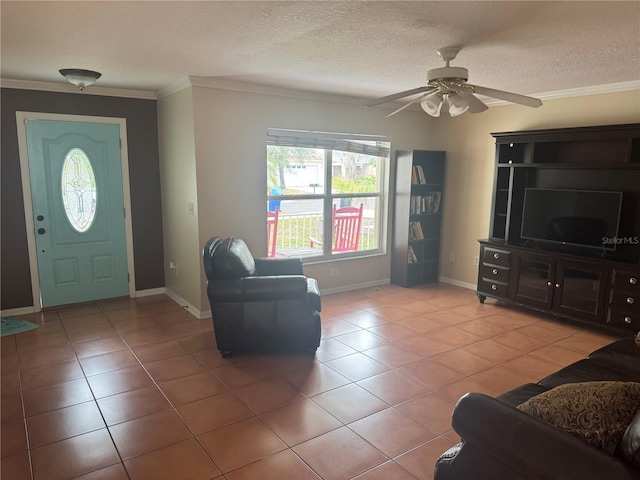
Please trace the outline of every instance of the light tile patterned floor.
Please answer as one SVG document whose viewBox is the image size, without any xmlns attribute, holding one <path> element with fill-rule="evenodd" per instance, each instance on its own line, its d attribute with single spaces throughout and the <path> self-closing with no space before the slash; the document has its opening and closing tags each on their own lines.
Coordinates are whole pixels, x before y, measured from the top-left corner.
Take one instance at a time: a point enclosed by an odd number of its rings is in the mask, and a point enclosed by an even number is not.
<svg viewBox="0 0 640 480">
<path fill-rule="evenodd" d="M 165 296 L 116 300 L 49 311 L 23 317 L 40 325 L 39 329 L 2 338 L 1 461 L 2 477 L 9 480 L 74 478 L 89 479 L 297 479 L 431 479 L 436 458 L 459 439 L 450 427 L 450 414 L 457 399 L 469 390 L 495 395 L 526 382 L 534 382 L 620 336 L 490 302 L 480 305 L 473 292 L 439 283 L 412 289 L 386 286 L 322 297 L 323 340 L 315 357 L 288 355 L 242 355 L 223 360 L 215 347 L 211 320 L 196 320 Z"/>
</svg>

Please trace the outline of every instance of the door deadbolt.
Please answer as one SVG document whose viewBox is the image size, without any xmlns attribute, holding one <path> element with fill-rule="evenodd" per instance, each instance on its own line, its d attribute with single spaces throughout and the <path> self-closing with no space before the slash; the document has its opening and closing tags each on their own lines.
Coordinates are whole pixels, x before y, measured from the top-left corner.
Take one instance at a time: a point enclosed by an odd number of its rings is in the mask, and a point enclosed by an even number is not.
<svg viewBox="0 0 640 480">
<path fill-rule="evenodd" d="M 45 228 L 39 228 L 37 231 L 38 234 L 44 234 L 46 232 Z"/>
</svg>

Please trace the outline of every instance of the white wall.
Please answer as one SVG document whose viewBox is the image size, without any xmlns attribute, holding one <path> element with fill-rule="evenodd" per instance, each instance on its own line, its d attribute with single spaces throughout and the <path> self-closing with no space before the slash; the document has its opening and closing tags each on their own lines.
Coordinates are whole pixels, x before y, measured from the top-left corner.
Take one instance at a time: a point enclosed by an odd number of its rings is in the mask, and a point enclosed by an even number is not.
<svg viewBox="0 0 640 480">
<path fill-rule="evenodd" d="M 165 284 L 168 294 L 173 296 L 177 300 L 188 305 L 194 314 L 198 314 L 197 310 L 202 310 L 201 284 L 202 284 L 199 252 L 201 247 L 198 234 L 198 217 L 195 146 L 194 133 L 194 118 L 192 92 L 190 88 L 158 100 L 158 121 L 162 208 L 163 232 L 165 263 Z M 190 202 L 194 204 L 194 215 L 190 215 L 187 207 Z M 169 270 L 170 261 L 177 263 L 177 270 Z"/>
</svg>

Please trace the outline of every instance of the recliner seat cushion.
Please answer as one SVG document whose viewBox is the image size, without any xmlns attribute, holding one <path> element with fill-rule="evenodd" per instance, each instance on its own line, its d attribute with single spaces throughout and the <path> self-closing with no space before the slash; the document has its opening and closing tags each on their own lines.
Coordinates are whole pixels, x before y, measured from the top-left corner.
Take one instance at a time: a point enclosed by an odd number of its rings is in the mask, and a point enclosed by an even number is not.
<svg viewBox="0 0 640 480">
<path fill-rule="evenodd" d="M 640 409 L 640 383 L 632 382 L 605 382 L 594 382 L 572 383 L 559 386 L 535 396 L 517 407 L 521 411 L 553 425 L 584 440 L 591 445 L 602 449 L 610 453 L 614 453 L 632 419 Z"/>
</svg>

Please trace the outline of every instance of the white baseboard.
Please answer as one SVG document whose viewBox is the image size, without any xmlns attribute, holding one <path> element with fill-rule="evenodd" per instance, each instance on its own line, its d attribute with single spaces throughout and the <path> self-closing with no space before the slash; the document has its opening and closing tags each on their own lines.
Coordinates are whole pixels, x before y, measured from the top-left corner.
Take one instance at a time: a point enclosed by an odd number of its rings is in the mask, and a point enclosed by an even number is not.
<svg viewBox="0 0 640 480">
<path fill-rule="evenodd" d="M 30 307 L 24 307 L 2 310 L 0 311 L 0 315 L 3 316 L 14 316 L 25 315 L 33 313 L 37 310 L 32 306 L 28 306 Z"/>
<path fill-rule="evenodd" d="M 212 316 L 210 310 L 207 317 L 207 311 L 203 312 L 185 300 L 177 294 L 171 290 L 166 287 L 164 294 L 173 300 L 198 319 L 202 319 L 207 318 Z"/>
<path fill-rule="evenodd" d="M 135 298 L 139 298 L 158 295 L 166 294 L 166 288 L 164 287 L 160 287 L 158 288 L 148 289 L 144 290 L 140 290 L 135 292 Z"/>
<path fill-rule="evenodd" d="M 439 282 L 450 284 L 456 286 L 476 291 L 475 290 L 477 289 L 477 285 L 475 284 L 464 282 L 450 278 L 441 276 L 439 276 L 438 279 Z"/>
</svg>

